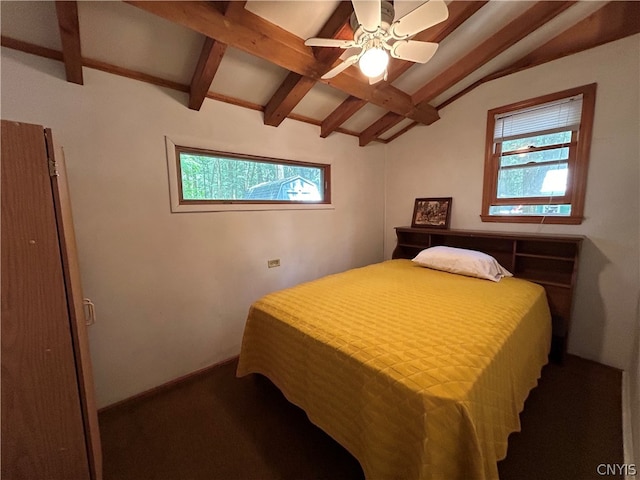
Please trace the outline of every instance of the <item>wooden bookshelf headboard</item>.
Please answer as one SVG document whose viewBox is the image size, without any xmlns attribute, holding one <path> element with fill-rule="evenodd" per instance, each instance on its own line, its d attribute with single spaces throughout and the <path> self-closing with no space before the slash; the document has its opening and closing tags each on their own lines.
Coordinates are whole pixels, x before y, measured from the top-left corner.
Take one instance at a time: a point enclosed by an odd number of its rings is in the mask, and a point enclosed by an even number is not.
<svg viewBox="0 0 640 480">
<path fill-rule="evenodd" d="M 578 259 L 583 236 L 540 235 L 519 233 L 396 227 L 397 244 L 392 258 L 414 258 L 422 249 L 440 245 L 477 250 L 492 256 L 503 266 L 517 277 L 537 283 L 545 288 L 553 321 L 553 335 L 550 357 L 555 361 L 562 361 L 565 354 L 570 327 L 572 306 L 577 275 Z"/>
</svg>

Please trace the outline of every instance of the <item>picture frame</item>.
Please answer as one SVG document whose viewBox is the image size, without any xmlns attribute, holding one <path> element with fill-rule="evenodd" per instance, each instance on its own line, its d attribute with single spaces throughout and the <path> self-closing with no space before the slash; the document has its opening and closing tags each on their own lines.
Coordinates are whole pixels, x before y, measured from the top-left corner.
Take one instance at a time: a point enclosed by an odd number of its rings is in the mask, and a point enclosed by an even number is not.
<svg viewBox="0 0 640 480">
<path fill-rule="evenodd" d="M 441 197 L 437 198 L 416 198 L 415 201 L 411 227 L 413 228 L 433 228 L 448 229 L 450 224 L 452 201 L 452 197 Z"/>
</svg>

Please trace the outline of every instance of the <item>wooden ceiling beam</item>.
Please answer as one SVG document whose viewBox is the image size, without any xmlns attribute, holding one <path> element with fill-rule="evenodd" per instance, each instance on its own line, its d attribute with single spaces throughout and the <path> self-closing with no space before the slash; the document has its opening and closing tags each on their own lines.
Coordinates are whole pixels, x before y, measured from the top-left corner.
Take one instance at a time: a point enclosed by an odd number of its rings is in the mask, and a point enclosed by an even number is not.
<svg viewBox="0 0 640 480">
<path fill-rule="evenodd" d="M 365 146 L 385 132 L 397 124 L 404 119 L 393 112 L 389 112 L 383 116 L 362 132 L 359 137 L 359 146 Z"/>
<path fill-rule="evenodd" d="M 490 81 L 573 54 L 633 35 L 640 33 L 640 2 L 622 2 L 614 1 L 606 4 L 601 8 L 589 16 L 558 35 L 545 44 L 531 52 L 509 66 L 486 76 L 435 107 L 439 110 L 449 105 L 482 84 Z M 387 140 L 392 141 L 419 124 L 413 122 Z"/>
<path fill-rule="evenodd" d="M 58 61 L 63 62 L 63 56 L 62 52 L 52 49 L 9 37 L 0 34 L 0 46 L 30 54 Z"/>
<path fill-rule="evenodd" d="M 486 1 L 457 1 L 449 3 L 449 16 L 447 20 L 428 29 L 416 35 L 413 39 L 416 40 L 439 43 L 463 23 L 483 6 L 488 2 Z M 325 138 L 368 103 L 355 97 L 350 96 L 329 115 L 323 121 L 321 127 L 321 137 Z M 416 64 L 409 62 L 392 59 L 389 71 L 387 83 L 392 83 L 410 68 Z"/>
<path fill-rule="evenodd" d="M 639 33 L 640 33 L 640 2 L 634 1 L 613 1 L 606 4 L 594 13 L 558 35 L 548 42 L 522 58 L 509 67 L 487 77 L 490 80 L 570 55 Z"/>
<path fill-rule="evenodd" d="M 76 1 L 56 1 L 55 4 L 63 55 L 63 60 L 67 81 L 82 85 L 83 83 L 82 61 L 78 14 L 78 7 Z"/>
<path fill-rule="evenodd" d="M 317 81 L 291 71 L 265 106 L 264 123 L 273 126 L 279 126 L 284 119 L 289 115 L 296 106 L 313 87 Z M 317 36 L 323 38 L 333 38 L 348 39 L 353 38 L 353 32 L 349 24 L 349 20 L 353 9 L 350 1 L 341 1 L 336 9 L 320 31 Z M 324 48 L 316 47 L 313 49 L 317 60 L 330 65 L 340 57 L 344 50 L 337 48 Z"/>
<path fill-rule="evenodd" d="M 200 110 L 226 51 L 227 45 L 217 41 L 209 37 L 206 37 L 199 59 L 190 84 L 189 108 L 195 110 Z M 237 15 L 239 11 L 245 7 L 246 0 L 221 3 L 216 2 L 215 5 L 220 12 L 230 16 Z"/>
<path fill-rule="evenodd" d="M 433 26 L 428 29 L 417 34 L 413 39 L 426 42 L 440 43 L 466 21 L 481 8 L 488 3 L 488 0 L 476 1 L 460 1 L 456 0 L 448 4 L 449 16 L 446 21 L 440 23 Z M 416 64 L 414 62 L 402 61 L 396 59 L 390 68 L 388 82 L 390 83 L 394 81 Z"/>
<path fill-rule="evenodd" d="M 353 11 L 353 6 L 350 0 L 342 0 L 320 30 L 316 36 L 320 38 L 333 38 L 349 40 L 353 38 L 353 31 L 350 25 L 350 18 Z M 312 47 L 315 57 L 323 62 L 332 63 L 340 57 L 344 50 L 339 48 L 316 47 Z"/>
<path fill-rule="evenodd" d="M 575 1 L 539 1 L 518 17 L 464 56 L 450 67 L 438 75 L 412 95 L 412 99 L 417 106 L 423 106 L 440 94 L 444 92 L 507 49 L 552 19 L 575 3 Z M 366 145 L 377 137 L 402 121 L 404 117 L 396 115 L 387 114 L 368 127 L 361 133 L 359 141 L 360 145 Z"/>
<path fill-rule="evenodd" d="M 190 86 L 189 101 L 188 108 L 195 110 L 200 110 L 206 96 L 228 46 L 209 37 L 206 37 Z"/>
<path fill-rule="evenodd" d="M 299 74 L 328 84 L 346 93 L 363 99 L 403 116 L 428 125 L 438 119 L 438 115 L 435 109 L 429 105 L 417 107 L 413 104 L 410 96 L 398 89 L 388 85 L 383 88 L 373 88 L 356 73 L 347 71 L 331 79 L 324 80 L 320 78 L 326 68 L 324 64 L 316 60 L 310 47 L 305 46 L 302 39 L 245 10 L 240 20 L 231 19 L 221 14 L 214 5 L 207 2 L 189 1 L 152 1 L 132 0 L 127 3 L 183 26 Z"/>
<path fill-rule="evenodd" d="M 349 96 L 321 122 L 321 137 L 325 138 L 336 130 L 345 122 L 368 103 L 364 100 L 353 96 Z"/>
<path fill-rule="evenodd" d="M 247 0 L 229 0 L 223 3 L 220 11 L 226 16 L 233 19 L 237 19 L 241 18 L 245 11 Z"/>
<path fill-rule="evenodd" d="M 147 83 L 181 92 L 188 93 L 190 88 L 188 84 L 183 84 L 151 75 L 117 66 L 101 61 L 84 57 L 83 66 L 126 78 Z M 61 62 L 63 58 L 62 52 L 15 39 L 0 34 L 0 46 Z M 206 98 L 261 112 L 265 111 L 263 106 L 245 100 L 209 91 Z M 295 121 L 319 126 L 321 121 L 293 113 L 288 117 Z M 358 137 L 359 133 L 347 129 L 339 128 L 337 132 L 352 136 Z M 387 143 L 383 139 L 379 143 Z"/>
<path fill-rule="evenodd" d="M 313 79 L 291 71 L 267 103 L 265 107 L 264 116 L 264 124 L 277 127 L 292 111 L 317 82 Z"/>
<path fill-rule="evenodd" d="M 412 98 L 416 104 L 433 100 L 436 96 L 444 92 L 473 72 L 554 18 L 562 12 L 576 3 L 575 1 L 540 1 L 477 47 L 473 49 L 457 62 L 413 94 Z"/>
<path fill-rule="evenodd" d="M 445 101 L 437 107 L 438 110 L 445 107 L 484 83 L 573 54 L 633 35 L 640 33 L 640 2 L 632 2 L 614 1 L 606 4 L 601 8 L 589 16 L 558 35 L 551 40 L 507 67 L 484 77 Z"/>
</svg>

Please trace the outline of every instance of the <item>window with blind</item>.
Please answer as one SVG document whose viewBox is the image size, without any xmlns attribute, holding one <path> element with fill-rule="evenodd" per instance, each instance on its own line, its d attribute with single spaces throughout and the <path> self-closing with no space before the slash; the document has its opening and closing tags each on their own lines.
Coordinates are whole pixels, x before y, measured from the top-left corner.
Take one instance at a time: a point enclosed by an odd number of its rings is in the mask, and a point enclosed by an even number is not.
<svg viewBox="0 0 640 480">
<path fill-rule="evenodd" d="M 482 214 L 482 221 L 580 224 L 583 218 L 584 201 L 595 99 L 596 83 L 490 110 L 488 114 Z"/>
</svg>

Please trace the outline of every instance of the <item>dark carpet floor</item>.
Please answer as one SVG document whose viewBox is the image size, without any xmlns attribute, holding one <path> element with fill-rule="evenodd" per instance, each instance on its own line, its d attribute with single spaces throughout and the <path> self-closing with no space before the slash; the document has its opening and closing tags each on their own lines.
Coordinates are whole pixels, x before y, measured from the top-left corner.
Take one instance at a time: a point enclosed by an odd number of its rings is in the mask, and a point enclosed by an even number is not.
<svg viewBox="0 0 640 480">
<path fill-rule="evenodd" d="M 236 361 L 231 361 L 161 392 L 103 410 L 99 415 L 104 459 L 104 480 L 216 480 L 363 479 L 363 473 L 355 458 L 309 421 L 303 411 L 289 403 L 268 379 L 255 375 L 239 379 L 235 377 Z M 621 415 L 621 373 L 616 370 L 570 355 L 563 366 L 551 364 L 545 367 L 538 386 L 531 392 L 521 417 L 523 431 L 510 435 L 508 457 L 499 464 L 500 480 L 581 480 L 600 478 L 596 469 L 599 464 L 623 463 Z"/>
</svg>

